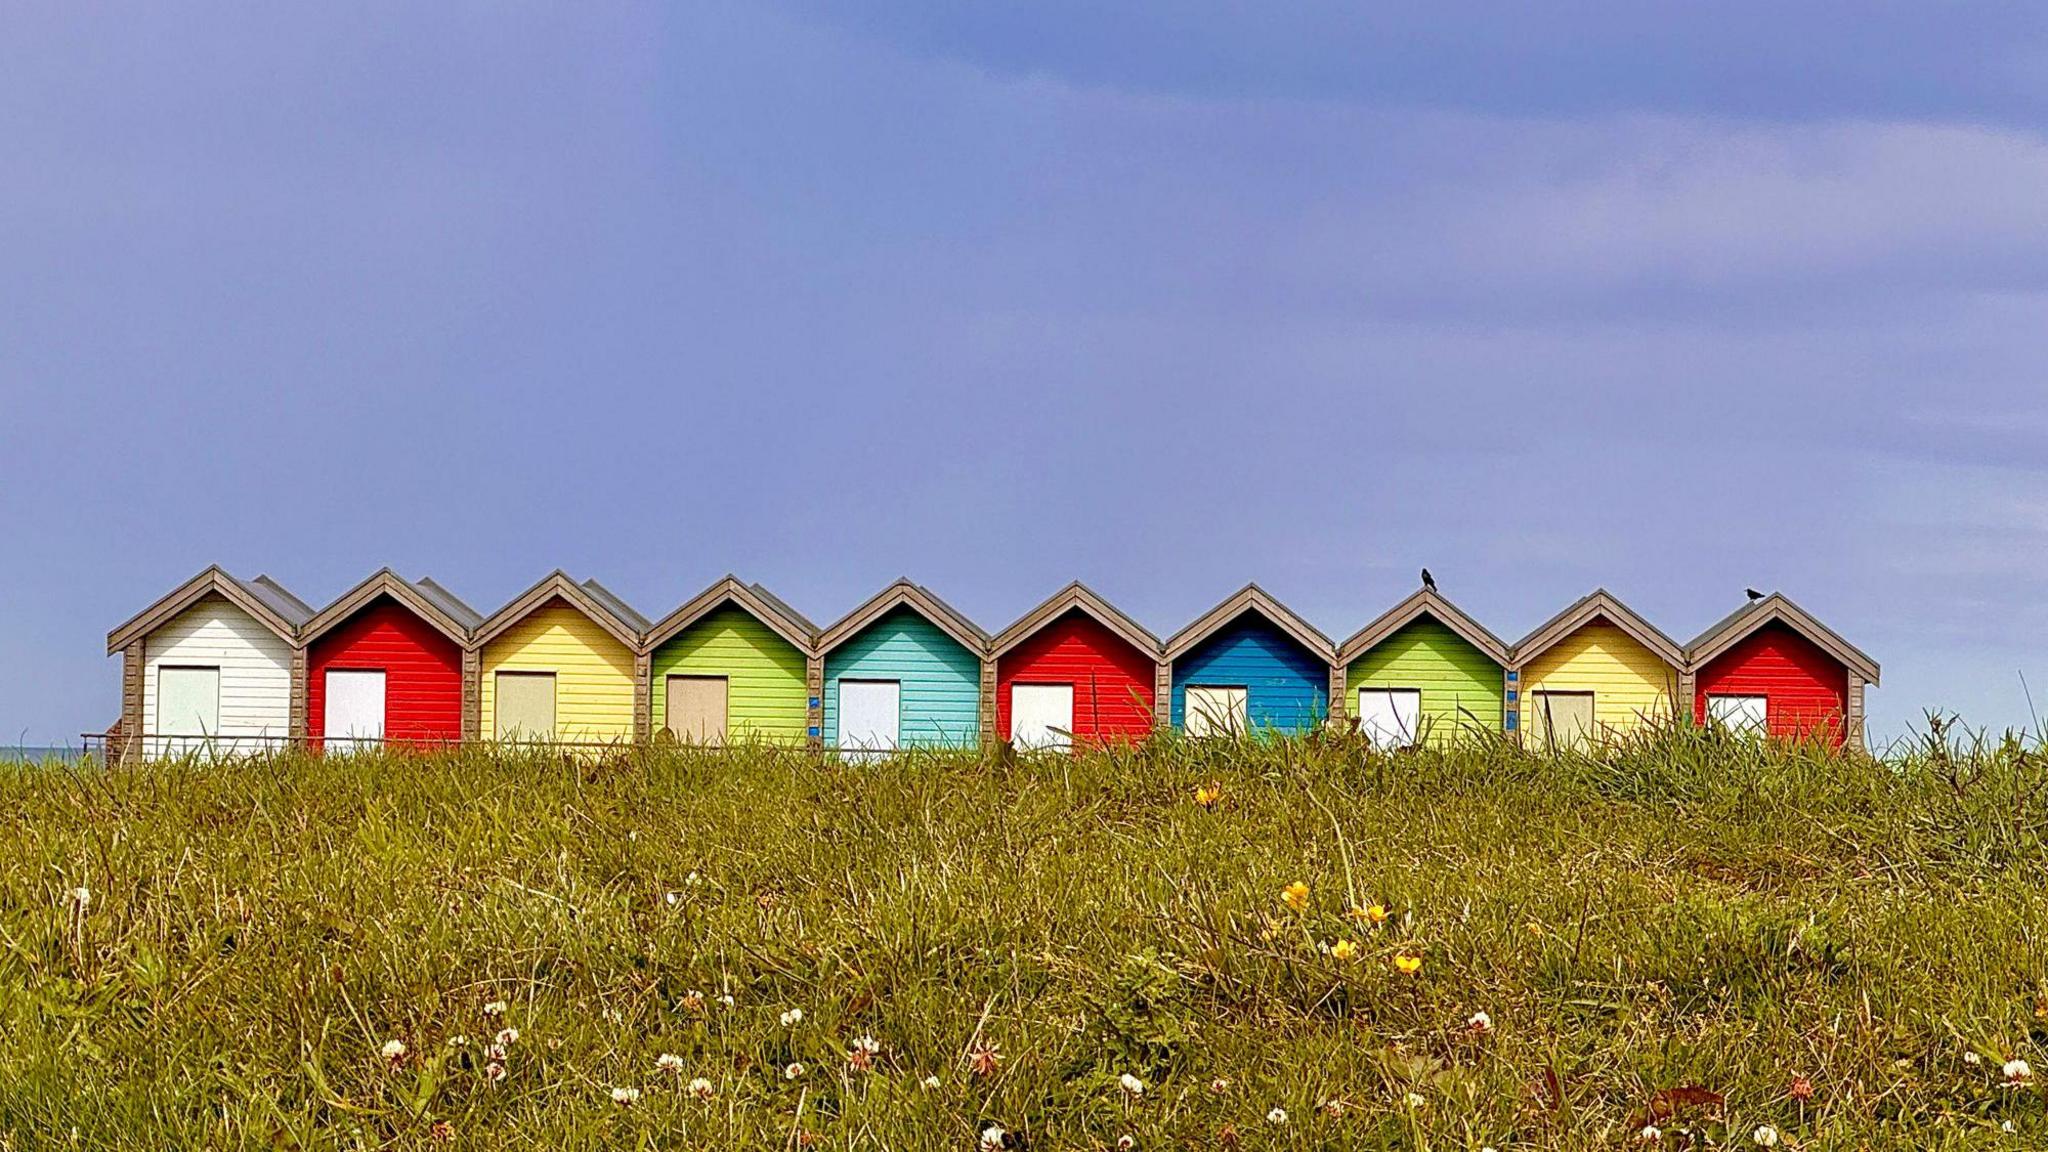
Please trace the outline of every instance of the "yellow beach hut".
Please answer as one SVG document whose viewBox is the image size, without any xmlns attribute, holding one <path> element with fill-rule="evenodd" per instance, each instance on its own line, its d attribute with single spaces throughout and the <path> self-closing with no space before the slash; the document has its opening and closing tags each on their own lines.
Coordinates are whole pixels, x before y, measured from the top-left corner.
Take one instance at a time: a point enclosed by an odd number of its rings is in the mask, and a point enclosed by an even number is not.
<svg viewBox="0 0 2048 1152">
<path fill-rule="evenodd" d="M 1509 673 L 1508 726 L 1525 732 L 1525 742 L 1552 747 L 1579 747 L 1654 724 L 1669 723 L 1677 716 L 1685 658 L 1679 645 L 1604 589 L 1597 590 L 1565 609 L 1514 646 Z"/>
<path fill-rule="evenodd" d="M 638 681 L 639 648 L 649 622 L 594 580 L 578 584 L 558 569 L 487 619 L 473 641 L 480 654 L 477 732 L 485 739 L 520 742 L 621 743 L 635 739 L 640 726 Z"/>
</svg>

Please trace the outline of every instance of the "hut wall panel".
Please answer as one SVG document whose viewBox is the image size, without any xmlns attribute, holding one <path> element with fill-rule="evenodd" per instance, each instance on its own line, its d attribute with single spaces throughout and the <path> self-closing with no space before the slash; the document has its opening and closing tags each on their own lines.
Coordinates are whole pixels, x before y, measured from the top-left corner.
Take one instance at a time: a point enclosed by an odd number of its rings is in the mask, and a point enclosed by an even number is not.
<svg viewBox="0 0 2048 1152">
<path fill-rule="evenodd" d="M 1076 742 L 1136 742 L 1149 735 L 1154 719 L 1156 657 L 1139 650 L 1084 613 L 1072 609 L 999 658 L 997 673 L 997 739 L 1009 740 L 1011 687 L 1017 682 L 1073 684 Z"/>
<path fill-rule="evenodd" d="M 1758 629 L 1699 670 L 1694 695 L 1694 720 L 1706 722 L 1708 695 L 1766 696 L 1769 735 L 1795 739 L 1817 730 L 1838 745 L 1845 736 L 1849 699 L 1848 671 L 1823 650 L 1785 625 L 1775 622 Z"/>
<path fill-rule="evenodd" d="M 727 742 L 738 743 L 753 739 L 776 743 L 803 743 L 809 723 L 805 655 L 752 614 L 730 603 L 709 613 L 655 651 L 651 660 L 650 730 L 660 733 L 667 725 L 666 679 L 673 674 L 727 677 Z"/>
<path fill-rule="evenodd" d="M 1499 732 L 1502 722 L 1504 685 L 1502 668 L 1493 659 L 1432 617 L 1422 616 L 1393 633 L 1353 661 L 1346 670 L 1346 714 L 1356 712 L 1352 700 L 1360 688 L 1417 689 L 1421 692 L 1420 707 L 1426 742 L 1439 745 L 1471 731 Z"/>
<path fill-rule="evenodd" d="M 1651 721 L 1671 719 L 1680 672 L 1617 627 L 1597 619 L 1571 634 L 1528 664 L 1521 674 L 1523 726 L 1533 732 L 1536 721 L 1530 719 L 1538 691 L 1595 692 L 1595 722 L 1602 730 L 1622 734 Z"/>
<path fill-rule="evenodd" d="M 901 684 L 899 746 L 972 747 L 978 742 L 981 659 L 910 607 L 899 605 L 826 655 L 823 709 L 823 739 L 827 748 L 838 745 L 839 684 L 842 679 L 896 680 Z"/>
<path fill-rule="evenodd" d="M 630 649 L 577 609 L 557 600 L 539 608 L 485 646 L 479 686 L 479 730 L 486 739 L 496 733 L 494 703 L 496 673 L 503 671 L 553 672 L 556 677 L 556 739 L 574 742 L 622 742 L 632 740 L 635 697 L 634 656 Z"/>
<path fill-rule="evenodd" d="M 151 633 L 145 640 L 142 710 L 143 732 L 156 734 L 158 670 L 165 665 L 215 666 L 219 668 L 219 739 L 210 746 L 215 752 L 254 751 L 267 746 L 281 746 L 288 741 L 292 701 L 292 645 L 224 598 L 210 594 Z M 172 741 L 153 738 L 146 743 L 145 754 L 157 756 L 185 751 Z"/>
<path fill-rule="evenodd" d="M 409 609 L 387 597 L 380 597 L 310 645 L 306 688 L 308 738 L 317 748 L 324 740 L 326 672 L 330 670 L 382 670 L 385 674 L 385 740 L 417 744 L 452 744 L 462 737 L 463 677 L 463 649 Z"/>
<path fill-rule="evenodd" d="M 1246 721 L 1252 731 L 1303 732 L 1315 727 L 1328 713 L 1329 665 L 1255 613 L 1245 613 L 1179 657 L 1172 668 L 1170 722 L 1176 729 L 1185 729 L 1187 688 L 1190 684 L 1246 687 Z"/>
</svg>

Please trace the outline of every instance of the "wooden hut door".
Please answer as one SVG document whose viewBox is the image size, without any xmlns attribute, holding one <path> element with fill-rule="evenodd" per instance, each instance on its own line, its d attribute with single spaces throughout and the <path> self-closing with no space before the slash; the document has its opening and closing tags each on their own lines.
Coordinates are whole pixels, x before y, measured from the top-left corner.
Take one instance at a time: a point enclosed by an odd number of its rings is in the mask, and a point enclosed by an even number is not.
<svg viewBox="0 0 2048 1152">
<path fill-rule="evenodd" d="M 1064 751 L 1070 748 L 1074 721 L 1074 688 L 1072 684 L 1013 684 L 1012 689 L 1011 727 L 1013 744 L 1020 749 L 1044 749 Z"/>
<path fill-rule="evenodd" d="M 526 740 L 551 741 L 555 738 L 556 704 L 555 674 L 548 672 L 522 672 L 500 671 L 494 677 L 495 736 L 501 740 Z"/>
<path fill-rule="evenodd" d="M 347 751 L 357 746 L 358 741 L 373 745 L 383 740 L 385 734 L 386 674 L 383 670 L 353 670 L 331 669 L 324 674 L 325 702 L 323 712 L 323 732 L 328 745 L 338 751 Z"/>
<path fill-rule="evenodd" d="M 839 684 L 839 748 L 845 758 L 855 760 L 879 759 L 898 747 L 900 715 L 901 684 L 897 680 L 841 680 Z"/>
<path fill-rule="evenodd" d="M 1543 734 L 1549 747 L 1563 749 L 1582 749 L 1590 742 L 1594 733 L 1595 715 L 1595 694 L 1590 692 L 1561 692 L 1539 691 L 1534 694 L 1534 710 L 1539 732 Z"/>
<path fill-rule="evenodd" d="M 666 681 L 666 728 L 682 742 L 707 746 L 722 746 L 727 733 L 728 680 L 722 677 L 671 675 Z"/>
</svg>

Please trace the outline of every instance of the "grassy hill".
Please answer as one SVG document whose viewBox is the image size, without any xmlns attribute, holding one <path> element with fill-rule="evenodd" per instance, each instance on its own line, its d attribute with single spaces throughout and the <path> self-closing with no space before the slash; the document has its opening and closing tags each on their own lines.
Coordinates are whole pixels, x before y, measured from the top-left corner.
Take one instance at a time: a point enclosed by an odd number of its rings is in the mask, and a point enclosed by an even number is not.
<svg viewBox="0 0 2048 1152">
<path fill-rule="evenodd" d="M 1027 1148 L 1563 1148 L 1638 1147 L 1646 1125 L 1669 1147 L 1748 1147 L 1765 1124 L 1790 1148 L 2036 1148 L 2048 1134 L 2040 1086 L 2006 1083 L 2014 1058 L 2048 1072 L 2047 762 L 2017 746 L 1903 753 L 1883 762 L 1681 734 L 1591 759 L 1535 757 L 1502 747 L 1383 757 L 1346 743 L 1157 746 L 1069 758 L 912 757 L 851 767 L 785 752 L 623 754 L 593 762 L 510 755 L 307 757 L 117 769 L 0 767 L 0 1147 L 973 1148 L 992 1126 Z"/>
</svg>

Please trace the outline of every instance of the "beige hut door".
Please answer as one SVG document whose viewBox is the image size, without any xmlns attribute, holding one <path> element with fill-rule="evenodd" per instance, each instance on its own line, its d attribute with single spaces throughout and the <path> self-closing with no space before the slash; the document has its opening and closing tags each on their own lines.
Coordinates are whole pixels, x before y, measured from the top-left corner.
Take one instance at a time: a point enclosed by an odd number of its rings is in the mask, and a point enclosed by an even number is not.
<svg viewBox="0 0 2048 1152">
<path fill-rule="evenodd" d="M 554 673 L 501 671 L 495 674 L 495 736 L 501 740 L 553 740 L 555 735 L 556 705 L 556 687 Z"/>
<path fill-rule="evenodd" d="M 1533 694 L 1534 711 L 1538 731 L 1550 747 L 1565 749 L 1580 749 L 1589 744 L 1594 733 L 1595 713 L 1595 694 L 1590 692 L 1556 692 L 1540 691 Z"/>
<path fill-rule="evenodd" d="M 666 681 L 666 728 L 682 742 L 709 746 L 722 745 L 726 737 L 728 680 L 724 677 L 686 676 L 672 675 Z"/>
</svg>

